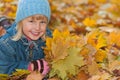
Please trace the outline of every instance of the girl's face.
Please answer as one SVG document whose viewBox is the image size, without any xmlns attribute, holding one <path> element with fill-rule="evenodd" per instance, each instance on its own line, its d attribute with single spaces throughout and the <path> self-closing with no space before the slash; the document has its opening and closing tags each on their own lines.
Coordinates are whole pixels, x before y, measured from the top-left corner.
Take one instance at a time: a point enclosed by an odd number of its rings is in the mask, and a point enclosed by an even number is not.
<svg viewBox="0 0 120 80">
<path fill-rule="evenodd" d="M 37 15 L 33 15 L 35 16 L 31 16 L 23 20 L 22 23 L 23 27 L 22 25 L 23 29 L 23 34 L 29 38 L 29 39 L 33 40 L 37 40 L 45 34 L 47 25 L 48 21 L 47 23 L 47 18 L 45 16 Z"/>
</svg>

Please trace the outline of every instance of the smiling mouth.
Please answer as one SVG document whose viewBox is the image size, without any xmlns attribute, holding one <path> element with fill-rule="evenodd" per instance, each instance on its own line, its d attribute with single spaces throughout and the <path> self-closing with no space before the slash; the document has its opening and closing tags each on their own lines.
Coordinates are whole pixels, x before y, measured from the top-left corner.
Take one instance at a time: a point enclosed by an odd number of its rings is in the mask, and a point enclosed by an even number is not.
<svg viewBox="0 0 120 80">
<path fill-rule="evenodd" d="M 35 36 L 38 36 L 43 33 L 41 32 L 31 32 L 31 34 Z"/>
<path fill-rule="evenodd" d="M 38 35 L 40 33 L 38 32 L 32 32 L 32 34 Z"/>
</svg>

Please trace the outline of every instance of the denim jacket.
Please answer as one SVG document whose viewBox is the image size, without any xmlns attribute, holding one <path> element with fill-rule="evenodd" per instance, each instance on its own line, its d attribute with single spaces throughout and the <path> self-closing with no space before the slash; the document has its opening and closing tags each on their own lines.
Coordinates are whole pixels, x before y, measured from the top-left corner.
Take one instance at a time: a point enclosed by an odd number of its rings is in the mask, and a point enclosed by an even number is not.
<svg viewBox="0 0 120 80">
<path fill-rule="evenodd" d="M 8 31 L 0 40 L 0 74 L 10 74 L 16 70 L 14 69 L 27 69 L 28 65 L 30 61 L 39 59 L 44 58 L 44 55 L 42 47 L 45 46 L 45 41 L 44 41 L 41 39 L 34 41 L 30 41 L 30 42 L 25 38 L 27 37 L 22 37 L 20 40 L 16 41 L 14 41 L 11 39 L 14 34 L 15 31 L 14 26 L 11 28 L 12 29 Z M 51 33 L 49 29 L 47 29 L 46 33 L 48 34 L 46 35 L 51 37 L 52 34 Z M 29 48 L 31 44 L 33 44 L 33 48 L 31 48 L 33 49 Z M 32 50 L 32 55 L 31 53 Z"/>
</svg>

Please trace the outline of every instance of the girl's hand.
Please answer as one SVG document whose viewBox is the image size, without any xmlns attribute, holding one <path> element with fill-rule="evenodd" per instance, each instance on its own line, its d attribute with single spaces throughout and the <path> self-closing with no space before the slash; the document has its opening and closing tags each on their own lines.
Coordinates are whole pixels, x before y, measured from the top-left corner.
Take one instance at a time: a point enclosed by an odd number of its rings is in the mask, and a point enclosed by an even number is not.
<svg viewBox="0 0 120 80">
<path fill-rule="evenodd" d="M 31 74 L 27 76 L 26 80 L 43 80 L 44 76 L 38 72 L 37 71 L 33 71 L 32 73 L 31 71 Z M 51 79 L 46 79 L 49 80 L 61 80 L 57 78 L 49 78 Z"/>
<path fill-rule="evenodd" d="M 36 71 L 32 71 L 34 72 L 31 72 L 31 74 L 27 76 L 26 80 L 42 80 L 44 76 L 40 73 Z"/>
</svg>

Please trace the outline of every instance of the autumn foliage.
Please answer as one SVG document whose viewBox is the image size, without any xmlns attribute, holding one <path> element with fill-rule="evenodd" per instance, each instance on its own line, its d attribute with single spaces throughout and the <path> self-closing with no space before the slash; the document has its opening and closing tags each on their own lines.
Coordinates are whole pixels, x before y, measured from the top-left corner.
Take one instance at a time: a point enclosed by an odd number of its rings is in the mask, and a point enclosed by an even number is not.
<svg viewBox="0 0 120 80">
<path fill-rule="evenodd" d="M 44 51 L 46 55 L 45 58 L 49 63 L 51 70 L 49 73 L 49 77 L 54 77 L 63 80 L 119 80 L 120 78 L 120 26 L 120 3 L 119 5 L 120 0 L 49 0 L 51 7 L 52 12 L 51 19 L 49 26 L 50 28 L 53 32 L 53 37 L 51 38 L 47 37 L 46 40 L 46 47 L 44 47 Z M 15 14 L 16 8 L 17 5 L 16 0 L 2 0 L 2 3 L 0 3 L 0 15 L 5 15 L 11 18 L 15 18 Z M 5 77 L 7 77 L 4 75 L 0 75 Z M 10 5 L 5 5 L 8 4 Z"/>
</svg>

